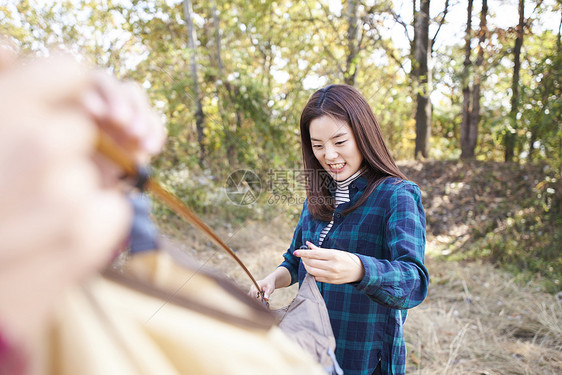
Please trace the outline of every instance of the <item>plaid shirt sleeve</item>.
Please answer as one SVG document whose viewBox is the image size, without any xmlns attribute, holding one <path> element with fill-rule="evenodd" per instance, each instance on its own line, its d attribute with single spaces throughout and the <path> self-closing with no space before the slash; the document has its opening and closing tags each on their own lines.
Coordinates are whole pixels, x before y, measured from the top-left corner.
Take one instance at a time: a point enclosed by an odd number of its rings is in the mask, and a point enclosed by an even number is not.
<svg viewBox="0 0 562 375">
<path fill-rule="evenodd" d="M 389 254 L 389 259 L 379 259 L 365 255 L 357 254 L 363 263 L 365 271 L 364 278 L 354 286 L 377 303 L 395 309 L 408 309 L 418 305 L 426 298 L 429 280 L 428 272 L 424 265 L 425 237 L 425 215 L 421 201 L 421 194 L 419 188 L 414 184 L 407 183 L 403 188 L 394 190 L 389 200 L 386 216 L 386 226 L 384 234 L 384 245 Z"/>
<path fill-rule="evenodd" d="M 308 212 L 307 207 L 307 203 L 305 200 L 299 221 L 295 229 L 292 241 L 290 247 L 283 256 L 285 260 L 279 265 L 279 267 L 283 266 L 289 270 L 291 277 L 291 286 L 298 281 L 298 271 L 300 262 L 300 258 L 293 255 L 294 250 L 298 249 L 303 245 L 302 236 L 302 228 L 304 219 Z"/>
</svg>

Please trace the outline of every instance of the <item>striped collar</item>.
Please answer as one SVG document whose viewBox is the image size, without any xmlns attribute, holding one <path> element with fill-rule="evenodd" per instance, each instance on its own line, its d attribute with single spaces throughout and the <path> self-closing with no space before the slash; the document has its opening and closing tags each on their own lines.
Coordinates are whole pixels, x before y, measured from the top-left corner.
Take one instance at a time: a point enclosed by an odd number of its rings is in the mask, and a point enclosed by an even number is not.
<svg viewBox="0 0 562 375">
<path fill-rule="evenodd" d="M 354 196 L 358 191 L 362 191 L 367 186 L 369 182 L 364 173 L 361 173 L 350 181 L 347 188 L 350 192 L 350 198 Z M 329 185 L 329 191 L 333 196 L 338 188 L 336 181 L 332 179 Z M 342 183 L 352 178 L 355 174 L 344 181 Z"/>
<path fill-rule="evenodd" d="M 354 173 L 354 174 L 343 181 L 335 181 L 336 185 L 337 190 L 347 190 L 348 186 L 354 181 L 363 173 L 363 169 L 359 169 L 359 170 Z"/>
</svg>

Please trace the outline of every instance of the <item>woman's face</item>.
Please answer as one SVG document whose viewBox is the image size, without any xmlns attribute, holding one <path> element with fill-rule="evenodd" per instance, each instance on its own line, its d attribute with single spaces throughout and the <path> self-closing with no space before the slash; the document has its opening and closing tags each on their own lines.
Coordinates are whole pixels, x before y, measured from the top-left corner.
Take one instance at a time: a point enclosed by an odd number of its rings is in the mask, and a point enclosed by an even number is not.
<svg viewBox="0 0 562 375">
<path fill-rule="evenodd" d="M 350 127 L 346 122 L 338 120 L 328 116 L 322 116 L 311 121 L 309 128 L 310 137 L 313 151 L 316 158 L 333 179 L 337 181 L 343 181 L 351 176 L 360 169 L 363 159 L 363 157 L 358 148 L 352 131 Z"/>
</svg>

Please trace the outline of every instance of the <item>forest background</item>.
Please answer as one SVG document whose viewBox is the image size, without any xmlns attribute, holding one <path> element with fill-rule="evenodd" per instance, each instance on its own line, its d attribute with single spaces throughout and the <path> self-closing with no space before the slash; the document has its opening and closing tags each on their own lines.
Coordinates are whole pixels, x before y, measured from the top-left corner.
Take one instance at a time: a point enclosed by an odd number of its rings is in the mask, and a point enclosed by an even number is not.
<svg viewBox="0 0 562 375">
<path fill-rule="evenodd" d="M 391 151 L 409 177 L 421 186 L 428 222 L 428 254 L 435 260 L 481 260 L 510 272 L 509 277 L 522 285 L 535 282 L 539 289 L 553 294 L 561 292 L 562 266 L 562 123 L 562 38 L 562 0 L 422 0 L 402 1 L 352 0 L 293 1 L 243 0 L 222 1 L 172 0 L 136 1 L 114 0 L 0 1 L 0 34 L 10 38 L 22 52 L 42 55 L 59 48 L 143 86 L 168 127 L 166 150 L 152 162 L 153 175 L 233 243 L 243 247 L 263 233 L 287 231 L 296 223 L 305 195 L 300 151 L 299 116 L 311 93 L 329 83 L 348 83 L 358 88 L 370 102 Z M 198 243 L 183 223 L 155 201 L 155 217 L 163 232 Z M 257 236 L 236 238 L 241 228 L 253 228 Z M 553 324 L 560 330 L 560 303 Z M 551 345 L 562 349 L 559 338 Z"/>
<path fill-rule="evenodd" d="M 138 1 L 110 0 L 0 1 L 0 34 L 10 36 L 22 51 L 40 54 L 59 47 L 144 86 L 166 122 L 169 136 L 165 151 L 151 164 L 157 178 L 198 212 L 220 225 L 252 219 L 265 220 L 281 215 L 293 222 L 301 207 L 304 192 L 298 126 L 300 111 L 313 91 L 329 83 L 344 82 L 356 86 L 370 102 L 380 122 L 389 146 L 397 160 L 459 160 L 488 174 L 480 181 L 474 199 L 493 186 L 492 172 L 504 163 L 508 175 L 520 172 L 522 180 L 529 180 L 520 199 L 502 199 L 518 195 L 511 188 L 483 203 L 489 210 L 465 207 L 468 241 L 458 241 L 445 252 L 467 257 L 482 257 L 545 277 L 549 292 L 560 291 L 562 189 L 559 184 L 562 168 L 561 36 L 562 8 L 561 0 L 451 0 L 377 1 L 373 0 L 327 1 Z M 161 223 L 171 218 L 171 214 L 157 204 L 156 211 Z M 484 215 L 489 220 L 478 228 L 477 217 Z"/>
</svg>

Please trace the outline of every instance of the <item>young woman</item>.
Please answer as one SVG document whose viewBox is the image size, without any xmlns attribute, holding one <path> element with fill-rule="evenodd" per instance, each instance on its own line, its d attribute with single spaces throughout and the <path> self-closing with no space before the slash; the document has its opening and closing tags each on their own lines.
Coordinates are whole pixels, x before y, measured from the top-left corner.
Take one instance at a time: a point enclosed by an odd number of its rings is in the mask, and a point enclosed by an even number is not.
<svg viewBox="0 0 562 375">
<path fill-rule="evenodd" d="M 425 233 L 425 216 L 418 187 L 404 176 L 397 167 L 384 142 L 379 124 L 365 98 L 353 87 L 345 85 L 330 85 L 314 93 L 303 110 L 300 121 L 304 168 L 308 172 L 307 197 L 289 249 L 284 255 L 285 260 L 275 271 L 259 282 L 267 299 L 276 288 L 289 286 L 297 281 L 302 282 L 307 272 L 315 277 L 327 306 L 336 340 L 336 357 L 346 375 L 401 374 L 405 372 L 406 350 L 403 331 L 407 310 L 421 303 L 427 295 L 428 273 L 424 265 Z"/>
</svg>

